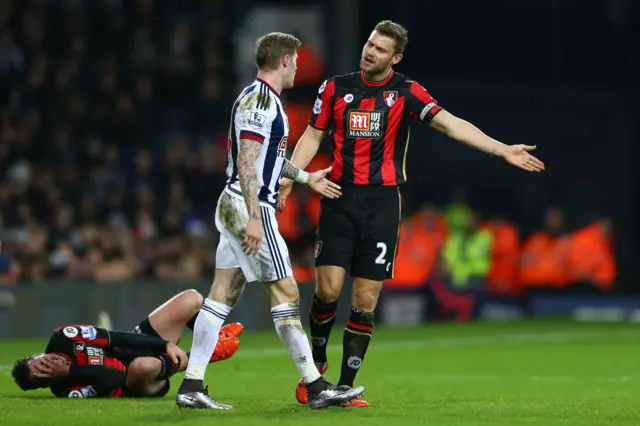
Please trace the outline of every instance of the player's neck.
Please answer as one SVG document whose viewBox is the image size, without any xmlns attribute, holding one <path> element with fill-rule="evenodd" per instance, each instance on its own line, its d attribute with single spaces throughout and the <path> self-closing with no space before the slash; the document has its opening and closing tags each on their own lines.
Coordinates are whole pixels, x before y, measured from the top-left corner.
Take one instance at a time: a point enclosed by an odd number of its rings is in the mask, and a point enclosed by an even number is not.
<svg viewBox="0 0 640 426">
<path fill-rule="evenodd" d="M 257 75 L 257 78 L 262 80 L 268 84 L 279 96 L 282 91 L 283 87 L 282 77 L 276 73 L 265 71 L 260 70 Z"/>
<path fill-rule="evenodd" d="M 374 74 L 368 73 L 364 71 L 362 72 L 365 79 L 372 82 L 379 82 L 383 81 L 387 78 L 388 78 L 392 71 L 391 67 L 390 69 L 386 69 L 379 73 Z"/>
</svg>

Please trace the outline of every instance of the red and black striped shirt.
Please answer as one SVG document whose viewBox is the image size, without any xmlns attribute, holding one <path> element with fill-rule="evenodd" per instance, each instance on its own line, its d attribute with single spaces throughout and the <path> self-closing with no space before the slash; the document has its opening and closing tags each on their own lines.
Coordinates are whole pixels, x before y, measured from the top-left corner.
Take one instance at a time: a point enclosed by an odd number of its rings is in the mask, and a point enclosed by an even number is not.
<svg viewBox="0 0 640 426">
<path fill-rule="evenodd" d="M 313 110 L 309 125 L 321 130 L 330 130 L 332 135 L 332 163 L 331 180 L 340 183 L 350 183 L 362 185 L 375 185 L 394 186 L 405 182 L 407 178 L 405 167 L 410 131 L 410 120 L 414 118 L 426 124 L 441 110 L 434 98 L 419 84 L 398 73 L 391 71 L 390 75 L 382 81 L 374 82 L 368 80 L 359 72 L 333 77 L 324 82 L 320 88 Z"/>
<path fill-rule="evenodd" d="M 53 394 L 60 397 L 81 398 L 101 396 L 106 397 L 122 397 L 125 390 L 125 375 L 127 366 L 136 356 L 151 356 L 165 351 L 167 342 L 156 337 L 119 331 L 112 331 L 86 324 L 59 326 L 54 332 L 46 348 L 45 353 L 54 353 L 64 357 L 70 362 L 69 376 L 64 379 L 54 382 L 50 387 Z"/>
</svg>

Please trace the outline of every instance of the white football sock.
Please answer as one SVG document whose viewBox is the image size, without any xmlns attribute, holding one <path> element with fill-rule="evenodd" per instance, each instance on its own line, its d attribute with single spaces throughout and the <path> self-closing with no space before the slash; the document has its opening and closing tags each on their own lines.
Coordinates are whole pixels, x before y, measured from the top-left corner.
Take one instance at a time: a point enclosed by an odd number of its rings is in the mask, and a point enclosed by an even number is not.
<svg viewBox="0 0 640 426">
<path fill-rule="evenodd" d="M 321 377 L 314 363 L 311 348 L 306 334 L 301 323 L 298 303 L 285 303 L 272 308 L 271 311 L 275 327 L 278 335 L 287 348 L 292 358 L 295 363 L 301 377 L 306 384 L 312 383 Z"/>
<path fill-rule="evenodd" d="M 188 364 L 185 375 L 185 379 L 203 380 L 205 375 L 206 367 L 209 363 L 218 341 L 220 330 L 232 308 L 226 305 L 219 303 L 207 298 L 203 304 L 199 314 L 196 319 L 194 327 L 193 340 Z"/>
</svg>

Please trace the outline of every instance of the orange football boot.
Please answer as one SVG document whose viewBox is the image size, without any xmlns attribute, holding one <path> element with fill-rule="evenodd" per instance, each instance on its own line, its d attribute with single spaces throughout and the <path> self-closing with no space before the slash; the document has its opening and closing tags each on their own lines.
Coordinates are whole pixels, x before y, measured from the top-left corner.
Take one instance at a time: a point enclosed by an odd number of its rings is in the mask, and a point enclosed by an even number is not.
<svg viewBox="0 0 640 426">
<path fill-rule="evenodd" d="M 237 352 L 240 343 L 238 338 L 233 336 L 227 336 L 223 334 L 220 334 L 218 342 L 210 360 L 210 363 L 226 360 L 232 356 Z"/>
<path fill-rule="evenodd" d="M 367 401 L 363 400 L 359 397 L 357 397 L 347 403 L 341 404 L 341 407 L 369 407 L 369 403 Z"/>
<path fill-rule="evenodd" d="M 224 326 L 220 331 L 220 333 L 227 336 L 228 337 L 235 337 L 237 338 L 242 334 L 243 330 L 243 325 L 238 322 L 234 322 L 236 323 L 231 323 Z"/>
<path fill-rule="evenodd" d="M 301 404 L 308 405 L 308 398 L 306 385 L 303 380 L 300 380 L 296 388 L 296 397 L 297 401 Z M 325 362 L 321 368 L 318 368 L 319 373 L 322 375 L 325 373 L 328 368 L 328 363 Z"/>
</svg>

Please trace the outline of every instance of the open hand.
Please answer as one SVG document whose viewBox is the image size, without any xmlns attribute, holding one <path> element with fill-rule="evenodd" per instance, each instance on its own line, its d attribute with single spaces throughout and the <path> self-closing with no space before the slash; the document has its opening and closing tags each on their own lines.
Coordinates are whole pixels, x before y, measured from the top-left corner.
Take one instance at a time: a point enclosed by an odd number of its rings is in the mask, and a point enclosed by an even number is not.
<svg viewBox="0 0 640 426">
<path fill-rule="evenodd" d="M 545 170 L 545 166 L 543 162 L 530 154 L 529 151 L 535 150 L 537 146 L 517 145 L 512 145 L 507 147 L 502 157 L 509 163 L 524 170 L 531 172 L 539 172 Z"/>
<path fill-rule="evenodd" d="M 333 168 L 329 167 L 309 174 L 307 185 L 320 194 L 330 199 L 339 198 L 342 194 L 340 191 L 341 187 L 335 183 L 328 180 L 325 177 L 331 170 Z"/>
</svg>

